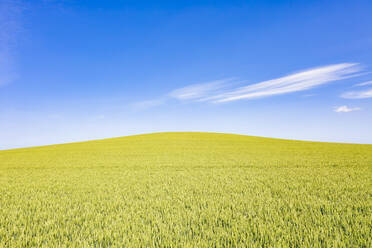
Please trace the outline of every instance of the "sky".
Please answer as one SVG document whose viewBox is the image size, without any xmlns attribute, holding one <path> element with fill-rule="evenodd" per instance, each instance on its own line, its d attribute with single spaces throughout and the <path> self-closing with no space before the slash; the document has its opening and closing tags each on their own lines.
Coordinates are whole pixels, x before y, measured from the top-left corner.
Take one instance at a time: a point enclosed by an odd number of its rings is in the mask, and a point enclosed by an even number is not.
<svg viewBox="0 0 372 248">
<path fill-rule="evenodd" d="M 190 131 L 219 132 L 292 139 L 337 142 L 372 143 L 372 0 L 359 0 L 237 1 L 233 0 L 167 1 L 27 0 L 0 0 L 0 149 L 35 146 L 166 131 Z"/>
</svg>

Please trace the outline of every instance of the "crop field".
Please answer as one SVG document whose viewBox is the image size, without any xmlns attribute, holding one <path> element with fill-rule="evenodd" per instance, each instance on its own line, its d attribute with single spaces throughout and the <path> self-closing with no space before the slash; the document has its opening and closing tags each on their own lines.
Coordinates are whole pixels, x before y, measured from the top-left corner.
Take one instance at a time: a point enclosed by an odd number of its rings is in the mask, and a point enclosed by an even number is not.
<svg viewBox="0 0 372 248">
<path fill-rule="evenodd" d="M 372 145 L 345 144 L 295 141 L 226 134 L 198 133 L 158 133 L 86 142 L 0 151 L 0 247 L 372 247 Z"/>
</svg>

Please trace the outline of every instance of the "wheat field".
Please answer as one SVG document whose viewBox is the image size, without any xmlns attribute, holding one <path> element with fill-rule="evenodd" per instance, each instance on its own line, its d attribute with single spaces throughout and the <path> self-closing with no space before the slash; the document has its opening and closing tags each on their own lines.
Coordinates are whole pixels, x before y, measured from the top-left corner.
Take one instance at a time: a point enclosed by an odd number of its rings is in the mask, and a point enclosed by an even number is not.
<svg viewBox="0 0 372 248">
<path fill-rule="evenodd" d="M 205 133 L 157 133 L 85 142 L 0 151 L 0 247 L 372 247 L 372 145 L 309 142 L 264 138 L 240 135 Z"/>
</svg>

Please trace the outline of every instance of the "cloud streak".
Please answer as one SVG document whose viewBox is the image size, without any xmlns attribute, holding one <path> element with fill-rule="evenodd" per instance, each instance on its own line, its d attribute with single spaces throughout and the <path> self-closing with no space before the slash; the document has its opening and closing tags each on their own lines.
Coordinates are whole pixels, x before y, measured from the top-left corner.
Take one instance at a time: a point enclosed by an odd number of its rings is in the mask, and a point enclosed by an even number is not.
<svg viewBox="0 0 372 248">
<path fill-rule="evenodd" d="M 360 110 L 360 108 L 358 107 L 351 108 L 345 105 L 344 106 L 336 107 L 334 110 L 335 112 L 340 113 L 346 113 Z"/>
<path fill-rule="evenodd" d="M 341 63 L 321 67 L 313 68 L 281 77 L 253 84 L 240 86 L 247 81 L 239 81 L 235 78 L 230 78 L 203 83 L 190 85 L 173 90 L 161 98 L 153 100 L 138 102 L 133 105 L 138 109 L 143 109 L 161 105 L 171 99 L 182 101 L 220 103 L 248 99 L 260 98 L 273 96 L 308 90 L 325 84 L 344 79 L 356 77 L 361 75 L 362 67 L 357 63 Z"/>
<path fill-rule="evenodd" d="M 366 81 L 368 82 L 359 83 L 354 85 L 354 87 L 359 87 L 372 85 L 372 81 Z"/>
<path fill-rule="evenodd" d="M 201 101 L 207 98 L 217 94 L 222 93 L 220 92 L 227 89 L 225 88 L 231 87 L 231 84 L 236 83 L 236 79 L 232 78 L 228 78 L 226 79 L 218 80 L 205 83 L 197 84 L 190 85 L 182 88 L 177 89 L 169 93 L 169 96 L 176 99 L 181 100 L 196 100 Z"/>
<path fill-rule="evenodd" d="M 346 92 L 341 95 L 342 98 L 351 99 L 359 99 L 372 98 L 372 88 L 369 89 L 361 91 L 354 91 Z"/>
<path fill-rule="evenodd" d="M 315 87 L 335 81 L 358 76 L 358 72 L 362 70 L 358 63 L 344 63 L 325 66 L 306 70 L 301 72 L 295 73 L 282 77 L 245 86 L 223 94 L 214 96 L 208 100 L 210 100 L 216 103 L 233 101 L 245 99 L 250 99 L 266 97 L 277 95 L 286 94 L 294 92 L 309 90 Z"/>
<path fill-rule="evenodd" d="M 285 76 L 261 82 L 236 88 L 232 88 L 232 84 L 242 84 L 234 79 L 226 79 L 200 84 L 192 85 L 172 91 L 168 96 L 181 100 L 205 101 L 215 103 L 229 102 L 238 100 L 260 98 L 267 97 L 295 92 L 308 90 L 329 83 L 340 80 L 359 76 L 362 69 L 360 65 L 356 63 L 340 63 L 342 64 L 337 64 L 314 68 Z"/>
<path fill-rule="evenodd" d="M 164 96 L 156 99 L 140 101 L 135 103 L 131 104 L 132 109 L 137 110 L 144 110 L 150 108 L 159 106 L 164 104 L 171 99 L 175 99 L 181 101 L 202 101 L 207 98 L 214 95 L 218 94 L 222 92 L 233 85 L 235 85 L 239 82 L 234 78 L 227 78 L 225 79 L 217 80 L 204 83 L 194 84 L 184 87 L 176 89 L 170 92 Z"/>
</svg>

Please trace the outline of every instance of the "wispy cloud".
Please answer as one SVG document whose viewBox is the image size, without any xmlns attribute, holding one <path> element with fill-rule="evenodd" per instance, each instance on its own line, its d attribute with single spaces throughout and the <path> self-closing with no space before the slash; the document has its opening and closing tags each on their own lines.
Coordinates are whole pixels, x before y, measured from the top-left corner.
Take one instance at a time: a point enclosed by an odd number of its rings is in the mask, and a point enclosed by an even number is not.
<svg viewBox="0 0 372 248">
<path fill-rule="evenodd" d="M 369 89 L 361 91 L 354 91 L 346 92 L 341 95 L 342 98 L 351 99 L 357 99 L 372 98 L 372 88 Z"/>
<path fill-rule="evenodd" d="M 247 81 L 240 81 L 235 78 L 229 78 L 203 83 L 190 85 L 173 90 L 161 98 L 153 100 L 138 102 L 132 105 L 137 109 L 143 109 L 161 105 L 170 99 L 176 99 L 182 101 L 205 102 L 218 103 L 257 98 L 267 97 L 295 92 L 308 90 L 334 81 L 355 77 L 360 75 L 362 68 L 358 63 L 341 63 L 314 68 L 291 74 L 281 77 L 253 84 L 242 86 Z M 305 95 L 306 96 L 312 96 L 315 94 Z"/>
<path fill-rule="evenodd" d="M 334 111 L 340 113 L 345 113 L 349 112 L 361 110 L 359 109 L 361 108 L 357 107 L 352 108 L 345 105 L 344 106 L 336 107 L 335 107 Z"/>
<path fill-rule="evenodd" d="M 158 106 L 165 104 L 168 100 L 175 99 L 181 101 L 202 101 L 207 98 L 214 95 L 218 94 L 222 92 L 228 88 L 239 83 L 235 78 L 227 78 L 225 79 L 217 80 L 203 83 L 188 85 L 188 86 L 176 89 L 161 97 L 156 99 L 140 101 L 135 103 L 131 104 L 132 109 L 137 110 L 142 110 Z"/>
<path fill-rule="evenodd" d="M 0 3 L 0 86 L 10 83 L 11 81 L 15 79 L 16 75 L 14 71 L 14 48 L 16 45 L 17 36 L 20 31 L 20 15 L 22 10 L 20 1 L 14 0 L 2 0 Z"/>
<path fill-rule="evenodd" d="M 239 100 L 265 97 L 307 90 L 311 89 L 315 87 L 335 81 L 358 76 L 358 73 L 363 69 L 356 63 L 344 63 L 325 66 L 306 70 L 301 72 L 295 73 L 282 77 L 242 87 L 226 93 L 215 96 L 209 99 L 216 103 L 221 102 L 226 102 Z"/>
<path fill-rule="evenodd" d="M 222 90 L 226 90 L 226 88 L 231 87 L 232 84 L 236 84 L 236 79 L 234 78 L 229 78 L 225 79 L 219 80 L 203 83 L 190 85 L 182 88 L 177 89 L 173 91 L 168 94 L 170 97 L 175 98 L 179 100 L 202 100 L 214 95 L 221 93 Z"/>
<path fill-rule="evenodd" d="M 354 85 L 354 87 L 360 87 L 365 86 L 372 85 L 372 81 L 369 81 L 360 83 Z"/>
</svg>

